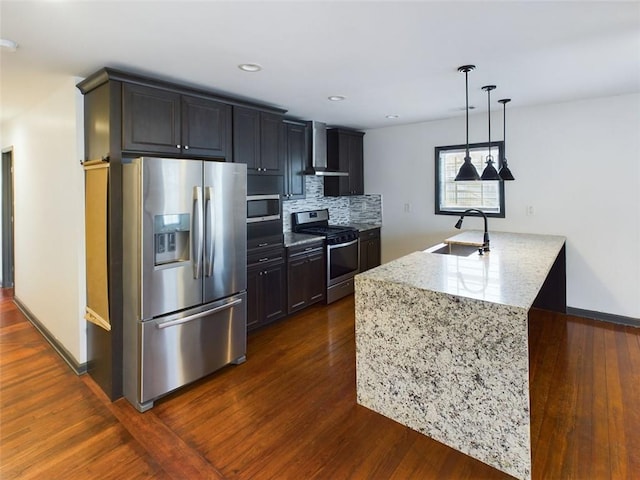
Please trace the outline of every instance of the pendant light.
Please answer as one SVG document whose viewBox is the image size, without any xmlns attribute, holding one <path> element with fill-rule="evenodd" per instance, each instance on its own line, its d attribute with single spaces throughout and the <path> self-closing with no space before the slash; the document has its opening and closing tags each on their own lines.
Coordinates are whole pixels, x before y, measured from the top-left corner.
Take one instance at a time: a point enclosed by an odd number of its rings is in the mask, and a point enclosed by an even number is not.
<svg viewBox="0 0 640 480">
<path fill-rule="evenodd" d="M 469 112 L 468 89 L 468 72 L 469 72 L 475 69 L 475 65 L 465 65 L 458 68 L 459 72 L 465 72 L 466 111 L 466 154 L 464 160 L 464 162 L 460 168 L 456 177 L 455 176 L 455 181 L 473 181 L 481 179 L 475 167 L 471 162 L 469 147 Z"/>
<path fill-rule="evenodd" d="M 499 175 L 502 180 L 508 181 L 515 180 L 508 166 L 506 155 L 506 104 L 512 100 L 510 99 L 502 99 L 497 101 L 503 105 L 503 156 L 502 167 L 500 168 Z"/>
<path fill-rule="evenodd" d="M 502 179 L 493 165 L 494 164 L 493 157 L 491 154 L 491 125 L 490 102 L 490 92 L 497 87 L 494 85 L 486 85 L 481 88 L 487 92 L 488 100 L 488 143 L 489 153 L 486 158 L 486 166 L 481 176 L 481 180 L 486 181 L 498 181 Z"/>
</svg>

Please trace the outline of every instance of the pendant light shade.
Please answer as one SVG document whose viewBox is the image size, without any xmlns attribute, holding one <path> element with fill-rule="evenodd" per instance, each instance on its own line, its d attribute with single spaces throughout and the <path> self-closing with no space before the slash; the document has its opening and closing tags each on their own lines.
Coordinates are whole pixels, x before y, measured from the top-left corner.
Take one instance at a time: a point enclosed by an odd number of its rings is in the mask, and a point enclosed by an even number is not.
<svg viewBox="0 0 640 480">
<path fill-rule="evenodd" d="M 497 87 L 494 85 L 486 85 L 481 88 L 487 92 L 488 104 L 488 143 L 489 153 L 486 158 L 486 166 L 481 176 L 481 180 L 486 181 L 497 181 L 502 180 L 498 173 L 494 166 L 494 162 L 493 157 L 491 154 L 492 150 L 491 137 L 491 124 L 490 101 L 490 92 Z"/>
<path fill-rule="evenodd" d="M 455 179 L 455 181 L 475 181 L 481 179 L 475 167 L 471 162 L 469 147 L 469 112 L 468 89 L 468 72 L 469 72 L 475 69 L 475 65 L 465 65 L 458 68 L 458 71 L 465 73 L 465 87 L 466 109 L 466 152 L 463 165 L 461 166 Z"/>
<path fill-rule="evenodd" d="M 504 145 L 503 150 L 503 157 L 502 166 L 499 172 L 500 178 L 505 181 L 511 181 L 515 179 L 510 170 L 508 166 L 506 155 L 506 104 L 512 100 L 510 99 L 502 99 L 497 101 L 503 105 L 503 141 Z"/>
</svg>

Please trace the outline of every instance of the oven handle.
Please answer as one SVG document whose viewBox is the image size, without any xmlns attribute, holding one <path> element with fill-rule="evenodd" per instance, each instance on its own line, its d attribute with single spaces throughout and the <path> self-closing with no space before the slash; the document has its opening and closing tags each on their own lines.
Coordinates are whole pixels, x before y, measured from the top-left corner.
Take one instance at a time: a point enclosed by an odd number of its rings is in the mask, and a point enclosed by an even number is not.
<svg viewBox="0 0 640 480">
<path fill-rule="evenodd" d="M 357 237 L 356 239 L 350 242 L 332 245 L 330 245 L 328 246 L 329 250 L 333 250 L 331 249 L 346 247 L 355 244 L 359 242 L 359 240 Z"/>
</svg>

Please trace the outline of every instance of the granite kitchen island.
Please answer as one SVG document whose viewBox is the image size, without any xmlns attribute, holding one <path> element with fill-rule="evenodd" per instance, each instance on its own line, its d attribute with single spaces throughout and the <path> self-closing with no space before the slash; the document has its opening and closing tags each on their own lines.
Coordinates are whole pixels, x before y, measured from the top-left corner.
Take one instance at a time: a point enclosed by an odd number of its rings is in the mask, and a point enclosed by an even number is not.
<svg viewBox="0 0 640 480">
<path fill-rule="evenodd" d="M 475 250 L 468 256 L 415 252 L 357 276 L 355 281 L 357 398 L 358 403 L 509 474 L 521 479 L 529 479 L 531 474 L 528 331 L 528 313 L 532 306 L 559 311 L 565 311 L 565 237 L 557 236 L 491 232 L 491 251 L 480 256 Z M 482 232 L 463 232 L 447 241 L 454 245 L 482 242 Z"/>
</svg>

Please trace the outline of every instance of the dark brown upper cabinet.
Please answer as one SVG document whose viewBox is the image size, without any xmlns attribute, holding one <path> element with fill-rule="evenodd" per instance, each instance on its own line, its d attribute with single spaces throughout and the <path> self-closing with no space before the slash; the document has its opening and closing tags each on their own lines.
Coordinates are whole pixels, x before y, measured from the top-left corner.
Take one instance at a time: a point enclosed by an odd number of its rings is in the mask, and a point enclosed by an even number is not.
<svg viewBox="0 0 640 480">
<path fill-rule="evenodd" d="M 233 107 L 233 157 L 235 162 L 247 164 L 247 174 L 283 175 L 284 171 L 282 140 L 283 116 L 278 114 L 242 107 Z"/>
<path fill-rule="evenodd" d="M 350 176 L 340 176 L 338 177 L 328 176 L 324 178 L 324 194 L 327 196 L 337 196 L 360 195 L 364 194 L 363 140 L 364 133 L 362 132 L 336 128 L 327 130 L 327 162 L 329 170 L 348 171 Z"/>
<path fill-rule="evenodd" d="M 293 121 L 285 120 L 284 125 L 284 165 L 285 169 L 284 188 L 284 199 L 301 199 L 305 198 L 305 179 L 304 172 L 307 165 L 308 152 L 307 141 L 307 126 L 303 123 Z"/>
<path fill-rule="evenodd" d="M 231 105 L 202 97 L 181 94 L 159 88 L 125 83 L 123 87 L 123 150 L 129 151 L 163 153 L 175 155 L 221 158 L 230 161 L 232 134 Z"/>
</svg>

